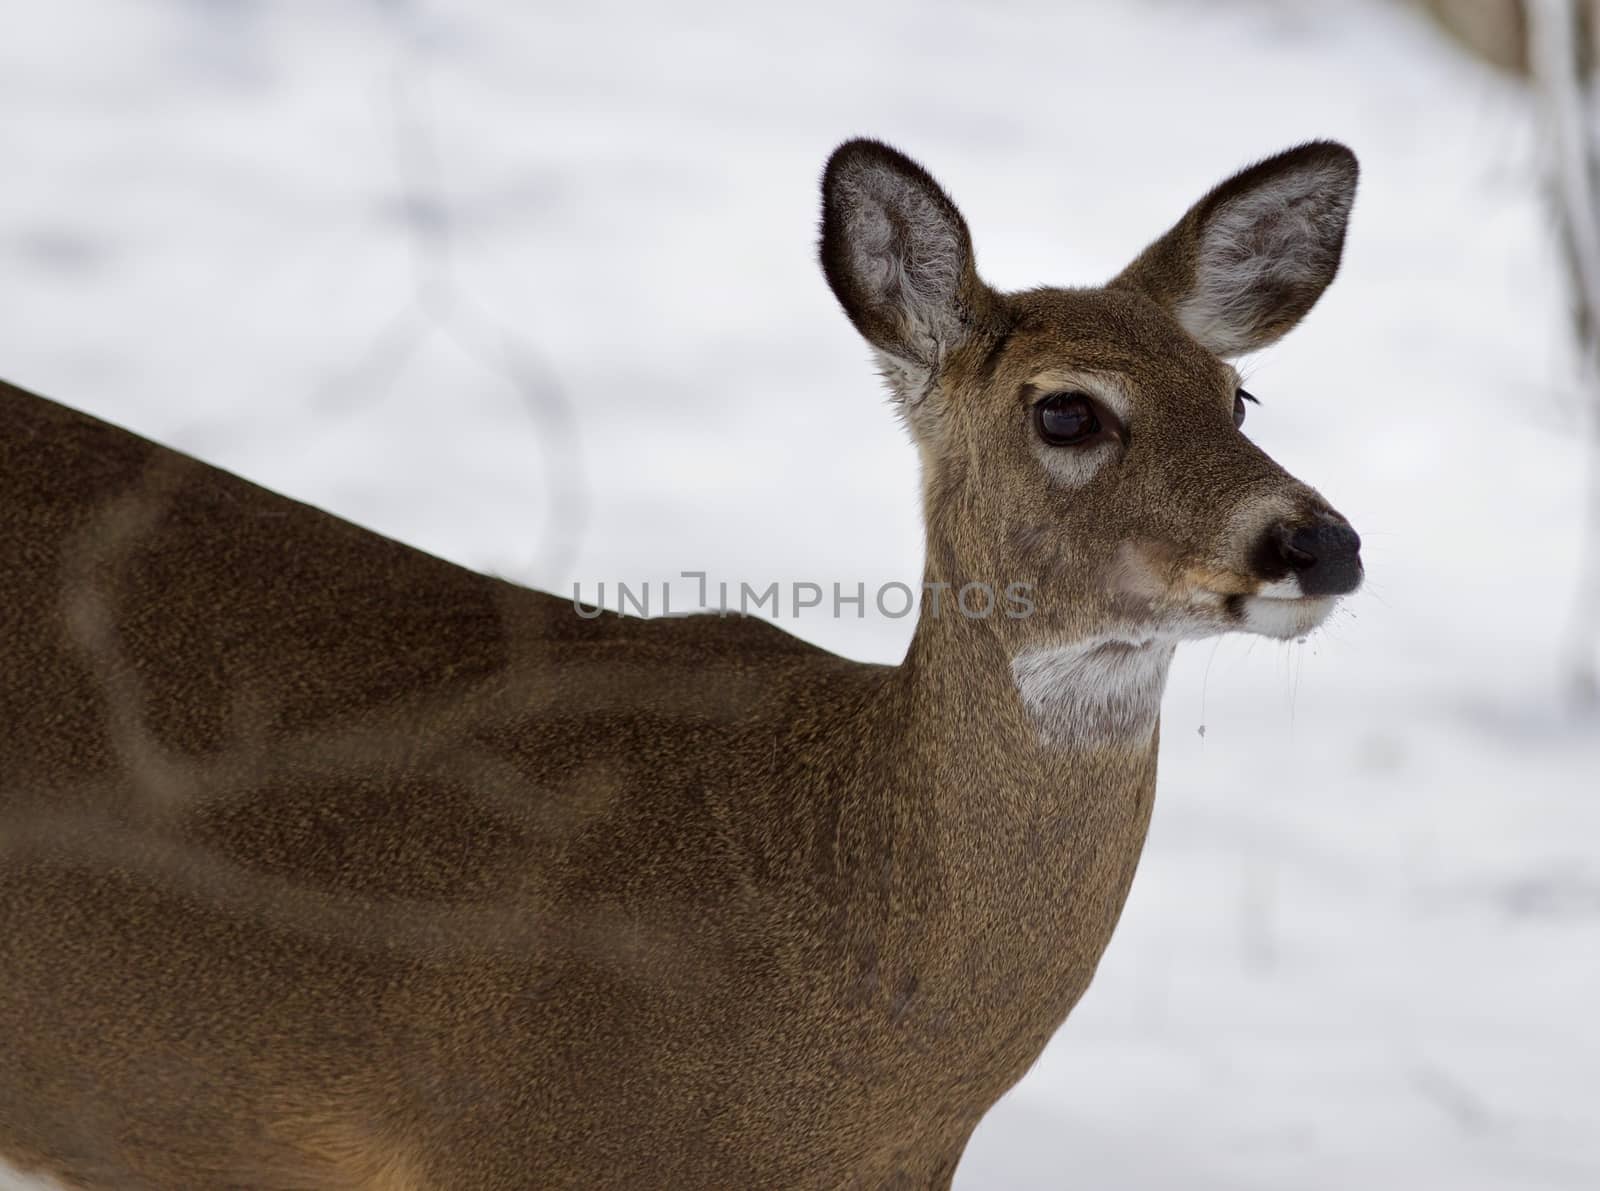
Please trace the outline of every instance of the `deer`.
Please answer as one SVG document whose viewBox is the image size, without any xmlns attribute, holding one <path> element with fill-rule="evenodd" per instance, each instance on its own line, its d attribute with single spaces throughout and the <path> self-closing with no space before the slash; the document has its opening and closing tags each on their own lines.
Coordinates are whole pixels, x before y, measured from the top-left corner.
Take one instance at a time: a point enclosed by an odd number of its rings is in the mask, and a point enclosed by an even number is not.
<svg viewBox="0 0 1600 1191">
<path fill-rule="evenodd" d="M 981 281 L 965 217 L 925 168 L 882 142 L 856 138 L 834 150 L 821 177 L 820 266 L 874 357 L 921 460 L 925 585 L 909 647 L 898 666 L 847 661 L 756 617 L 576 615 L 573 601 L 454 565 L 21 389 L 0 389 L 0 607 L 6 608 L 0 762 L 0 1171 L 53 1188 L 425 1191 L 472 1188 L 948 1188 L 975 1125 L 1030 1066 L 1088 988 L 1127 899 L 1153 810 L 1162 691 L 1177 644 L 1236 631 L 1282 640 L 1310 634 L 1363 579 L 1359 538 L 1346 519 L 1248 439 L 1238 357 L 1278 340 L 1305 315 L 1337 273 L 1359 170 L 1349 148 L 1313 140 L 1223 180 L 1106 285 L 1002 292 Z M 927 594 L 1025 584 L 1027 615 L 970 615 Z"/>
</svg>

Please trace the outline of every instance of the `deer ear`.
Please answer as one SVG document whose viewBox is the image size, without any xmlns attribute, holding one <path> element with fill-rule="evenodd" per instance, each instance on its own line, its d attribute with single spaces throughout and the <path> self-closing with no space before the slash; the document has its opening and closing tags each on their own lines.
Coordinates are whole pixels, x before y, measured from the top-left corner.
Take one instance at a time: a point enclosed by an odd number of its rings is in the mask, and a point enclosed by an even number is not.
<svg viewBox="0 0 1600 1191">
<path fill-rule="evenodd" d="M 882 356 L 886 374 L 900 397 L 915 400 L 927 392 L 948 357 L 988 315 L 993 295 L 976 275 L 968 227 L 954 203 L 920 165 L 888 146 L 870 139 L 847 141 L 830 156 L 822 181 L 820 261 L 832 290 L 855 327 Z"/>
<path fill-rule="evenodd" d="M 1231 356 L 1261 348 L 1281 337 L 1307 313 L 1337 272 L 1358 177 L 1357 158 L 1343 145 L 1322 140 L 1291 149 L 1241 171 L 1204 196 L 1169 233 L 1148 247 L 1111 285 L 1139 288 L 1169 310 L 1192 336 L 1218 356 Z"/>
</svg>

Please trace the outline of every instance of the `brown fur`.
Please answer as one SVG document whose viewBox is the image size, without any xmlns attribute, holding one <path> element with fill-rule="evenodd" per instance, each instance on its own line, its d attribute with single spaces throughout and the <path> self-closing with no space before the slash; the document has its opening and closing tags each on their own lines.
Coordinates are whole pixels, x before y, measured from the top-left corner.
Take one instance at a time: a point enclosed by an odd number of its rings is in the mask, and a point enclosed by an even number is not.
<svg viewBox="0 0 1600 1191">
<path fill-rule="evenodd" d="M 1218 504 L 1263 494 L 1325 508 L 1231 428 L 1232 374 L 1138 287 L 997 295 L 969 274 L 961 300 L 983 313 L 933 364 L 938 376 L 913 424 L 926 465 L 929 580 L 1026 579 L 1039 585 L 1040 615 L 1024 620 L 924 616 L 902 666 L 852 664 L 750 619 L 580 619 L 568 602 L 450 565 L 23 391 L 0 385 L 0 590 L 7 644 L 0 704 L 0 1155 L 93 1188 L 921 1187 L 947 1185 L 977 1120 L 1026 1070 L 1087 987 L 1127 896 L 1152 810 L 1155 734 L 1063 745 L 1042 741 L 1019 699 L 1009 664 L 1019 650 L 1145 614 L 1104 583 L 1124 541 L 1158 542 L 1175 577 L 1248 572 L 1247 544 L 1224 533 Z M 1042 369 L 1113 370 L 1142 402 L 1126 456 L 1097 486 L 1065 495 L 1043 481 L 1021 396 Z M 852 312 L 869 333 L 901 325 Z"/>
</svg>

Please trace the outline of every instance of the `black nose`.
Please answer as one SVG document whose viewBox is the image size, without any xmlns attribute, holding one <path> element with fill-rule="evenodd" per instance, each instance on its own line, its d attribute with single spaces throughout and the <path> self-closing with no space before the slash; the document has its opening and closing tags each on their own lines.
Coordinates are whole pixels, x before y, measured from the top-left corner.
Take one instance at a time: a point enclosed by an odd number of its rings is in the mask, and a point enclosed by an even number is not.
<svg viewBox="0 0 1600 1191">
<path fill-rule="evenodd" d="M 1341 595 L 1356 590 L 1363 578 L 1363 569 L 1360 559 L 1360 537 L 1345 521 L 1328 520 L 1312 526 L 1296 528 L 1278 538 L 1280 557 L 1297 578 L 1302 592 L 1309 596 Z"/>
</svg>

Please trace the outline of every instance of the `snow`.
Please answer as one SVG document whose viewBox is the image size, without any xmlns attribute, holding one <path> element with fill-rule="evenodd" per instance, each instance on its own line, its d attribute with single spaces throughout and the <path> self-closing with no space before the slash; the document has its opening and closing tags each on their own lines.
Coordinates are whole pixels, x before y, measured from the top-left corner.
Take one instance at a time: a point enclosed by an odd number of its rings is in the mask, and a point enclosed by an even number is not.
<svg viewBox="0 0 1600 1191">
<path fill-rule="evenodd" d="M 0 51 L 0 368 L 8 378 L 445 556 L 544 586 L 668 580 L 689 569 L 732 582 L 916 583 L 920 568 L 915 459 L 813 261 L 816 177 L 831 145 L 854 133 L 881 136 L 924 160 L 964 207 L 986 277 L 1004 287 L 1108 278 L 1213 182 L 1246 161 L 1314 136 L 1346 140 L 1365 169 L 1342 275 L 1302 328 L 1248 366 L 1252 432 L 1270 453 L 1327 494 L 1363 533 L 1370 583 L 1334 624 L 1300 647 L 1236 640 L 1181 649 L 1164 706 L 1162 775 L 1154 827 L 1132 898 L 1093 989 L 1034 1069 L 980 1127 L 956 1180 L 961 1188 L 1594 1188 L 1600 1174 L 1600 728 L 1559 705 L 1560 648 L 1578 568 L 1581 405 L 1546 215 L 1532 186 L 1539 150 L 1532 98 L 1456 57 L 1407 11 L 1372 0 L 951 4 L 587 5 L 54 0 L 9 23 Z M 783 621 L 854 657 L 897 660 L 911 625 L 873 612 Z"/>
</svg>

